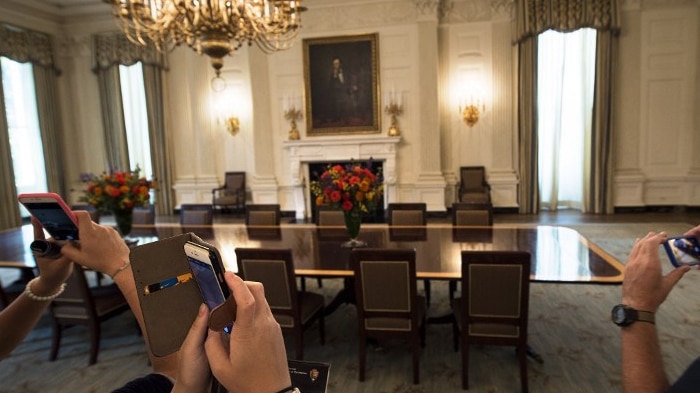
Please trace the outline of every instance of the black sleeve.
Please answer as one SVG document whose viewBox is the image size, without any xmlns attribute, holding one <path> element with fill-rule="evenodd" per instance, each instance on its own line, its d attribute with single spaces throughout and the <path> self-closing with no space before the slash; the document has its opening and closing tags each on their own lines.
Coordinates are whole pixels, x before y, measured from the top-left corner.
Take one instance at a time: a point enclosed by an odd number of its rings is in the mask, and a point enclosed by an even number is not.
<svg viewBox="0 0 700 393">
<path fill-rule="evenodd" d="M 693 393 L 698 392 L 700 385 L 700 357 L 693 362 L 672 386 L 667 393 Z"/>
<path fill-rule="evenodd" d="M 134 379 L 122 387 L 113 391 L 112 393 L 169 393 L 173 388 L 173 384 L 168 378 L 163 375 L 153 373 L 140 378 Z"/>
</svg>

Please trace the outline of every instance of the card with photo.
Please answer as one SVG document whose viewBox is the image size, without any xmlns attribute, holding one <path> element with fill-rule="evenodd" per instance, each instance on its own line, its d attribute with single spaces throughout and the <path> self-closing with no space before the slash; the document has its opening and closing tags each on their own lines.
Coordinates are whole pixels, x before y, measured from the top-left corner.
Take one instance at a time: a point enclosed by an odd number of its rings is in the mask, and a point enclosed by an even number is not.
<svg viewBox="0 0 700 393">
<path fill-rule="evenodd" d="M 327 388 L 330 368 L 330 364 L 326 363 L 292 360 L 288 361 L 292 385 L 297 388 L 303 393 L 325 393 Z"/>
</svg>

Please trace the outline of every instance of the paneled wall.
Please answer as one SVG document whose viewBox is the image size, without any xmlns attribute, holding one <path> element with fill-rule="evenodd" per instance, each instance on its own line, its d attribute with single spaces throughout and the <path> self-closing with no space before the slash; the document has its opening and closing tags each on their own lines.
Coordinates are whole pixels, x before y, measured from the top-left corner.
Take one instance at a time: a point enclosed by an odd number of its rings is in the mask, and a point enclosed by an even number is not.
<svg viewBox="0 0 700 393">
<path fill-rule="evenodd" d="M 304 96 L 303 39 L 373 33 L 379 36 L 379 88 L 403 91 L 404 113 L 399 117 L 400 141 L 396 146 L 396 201 L 424 201 L 431 211 L 444 211 L 454 200 L 459 166 L 485 165 L 495 207 L 517 208 L 518 166 L 518 139 L 514 103 L 516 58 L 513 46 L 512 0 L 458 0 L 447 2 L 435 0 L 307 0 L 300 39 L 292 49 L 267 56 L 255 48 L 243 48 L 226 58 L 222 74 L 228 88 L 221 94 L 210 89 L 214 74 L 207 59 L 186 48 L 178 48 L 169 55 L 170 70 L 166 78 L 166 121 L 176 203 L 210 202 L 211 190 L 223 181 L 224 171 L 247 171 L 250 200 L 257 203 L 281 203 L 283 210 L 291 210 L 300 203 L 296 191 L 303 178 L 290 172 L 290 159 L 284 145 L 288 138 L 289 124 L 283 117 L 283 99 Z M 699 2 L 686 0 L 665 1 L 622 0 L 623 20 L 615 87 L 614 200 L 616 208 L 658 205 L 700 206 L 700 82 L 697 64 L 700 57 Z M 0 3 L 0 20 L 57 35 L 58 63 L 61 69 L 60 88 L 65 137 L 64 150 L 68 157 L 66 172 L 72 181 L 68 188 L 80 189 L 79 173 L 104 171 L 104 153 L 96 76 L 91 71 L 90 34 L 116 29 L 107 5 L 97 0 L 94 5 L 61 9 L 49 5 L 49 12 L 32 11 L 33 2 L 7 0 Z M 459 113 L 460 97 L 470 94 L 472 78 L 482 82 L 485 112 L 473 128 L 466 127 Z M 223 120 L 228 116 L 240 117 L 240 132 L 234 136 L 227 133 Z M 386 138 L 391 117 L 381 111 L 381 131 L 363 138 Z M 319 137 L 307 136 L 303 120 L 298 122 L 302 140 Z M 331 145 L 334 137 L 325 137 Z"/>
</svg>

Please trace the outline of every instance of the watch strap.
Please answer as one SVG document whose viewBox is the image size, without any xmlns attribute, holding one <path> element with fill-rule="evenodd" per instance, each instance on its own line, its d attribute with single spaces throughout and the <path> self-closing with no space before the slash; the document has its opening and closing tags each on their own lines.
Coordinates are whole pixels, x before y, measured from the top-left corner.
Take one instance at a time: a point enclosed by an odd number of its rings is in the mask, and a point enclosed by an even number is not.
<svg viewBox="0 0 700 393">
<path fill-rule="evenodd" d="M 654 312 L 636 310 L 637 316 L 636 320 L 638 321 L 647 322 L 653 324 L 655 324 L 655 316 Z"/>
</svg>

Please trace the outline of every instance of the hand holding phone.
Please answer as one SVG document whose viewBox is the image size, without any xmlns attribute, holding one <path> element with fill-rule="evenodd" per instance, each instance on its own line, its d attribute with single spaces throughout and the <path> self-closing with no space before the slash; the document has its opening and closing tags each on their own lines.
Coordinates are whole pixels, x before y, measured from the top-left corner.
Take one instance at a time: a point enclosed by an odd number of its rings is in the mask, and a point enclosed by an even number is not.
<svg viewBox="0 0 700 393">
<path fill-rule="evenodd" d="M 78 240 L 78 221 L 76 217 L 60 196 L 54 193 L 25 193 L 18 196 L 19 201 L 42 225 L 47 232 L 56 240 Z"/>
<path fill-rule="evenodd" d="M 678 237 L 669 237 L 663 245 L 672 264 L 676 267 L 685 266 L 693 266 L 700 265 L 700 243 L 695 236 L 682 236 Z"/>
<path fill-rule="evenodd" d="M 184 250 L 193 275 L 197 283 L 204 302 L 208 307 L 210 311 L 223 304 L 230 295 L 230 291 L 223 278 L 223 274 L 220 270 L 221 265 L 215 252 L 199 244 L 187 241 L 184 246 Z M 231 323 L 224 328 L 224 332 L 231 334 L 232 324 Z"/>
</svg>

